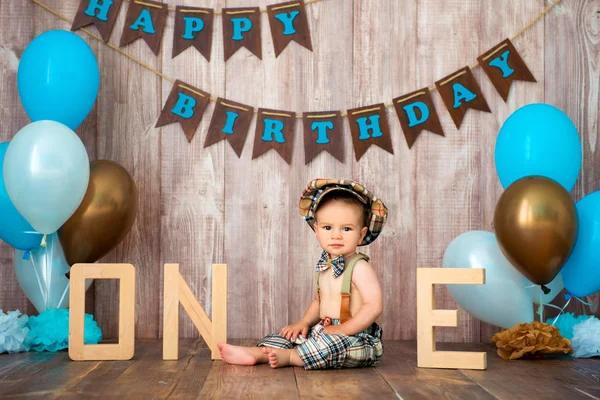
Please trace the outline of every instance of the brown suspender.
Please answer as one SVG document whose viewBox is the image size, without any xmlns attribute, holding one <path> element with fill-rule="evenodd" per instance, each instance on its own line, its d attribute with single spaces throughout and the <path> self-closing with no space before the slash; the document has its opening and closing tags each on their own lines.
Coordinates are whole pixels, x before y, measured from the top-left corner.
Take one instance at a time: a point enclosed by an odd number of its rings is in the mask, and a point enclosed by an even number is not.
<svg viewBox="0 0 600 400">
<path fill-rule="evenodd" d="M 344 323 L 351 318 L 350 309 L 351 286 L 353 270 L 357 262 L 363 259 L 367 261 L 370 260 L 368 256 L 359 252 L 349 260 L 342 274 L 342 286 L 341 295 L 342 297 L 340 311 L 340 323 Z M 320 301 L 319 284 L 319 280 L 320 272 L 316 272 L 317 289 L 317 293 Z"/>
</svg>

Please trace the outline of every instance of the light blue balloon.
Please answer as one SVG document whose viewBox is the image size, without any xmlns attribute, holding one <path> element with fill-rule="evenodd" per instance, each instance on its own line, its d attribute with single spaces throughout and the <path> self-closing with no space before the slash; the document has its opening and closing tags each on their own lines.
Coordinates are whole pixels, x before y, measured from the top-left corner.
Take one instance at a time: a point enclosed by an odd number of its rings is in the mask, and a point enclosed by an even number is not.
<svg viewBox="0 0 600 400">
<path fill-rule="evenodd" d="M 496 140 L 495 155 L 495 163 L 498 176 L 502 185 L 505 189 L 518 179 L 532 175 L 542 176 L 555 180 L 570 192 L 574 186 L 581 170 L 582 160 L 582 151 L 580 138 L 575 126 L 566 114 L 556 107 L 546 104 L 531 104 L 520 108 L 510 115 L 501 128 Z"/>
<path fill-rule="evenodd" d="M 57 233 L 47 236 L 47 247 L 39 246 L 31 251 L 28 258 L 24 252 L 19 250 L 15 250 L 14 261 L 15 273 L 19 284 L 26 296 L 40 313 L 48 309 L 59 308 L 67 308 L 69 304 L 70 281 L 65 274 L 71 270 L 66 260 Z M 86 280 L 86 291 L 91 284 L 94 280 Z"/>
<path fill-rule="evenodd" d="M 25 250 L 29 250 L 41 244 L 42 235 L 36 232 L 32 227 L 18 211 L 13 204 L 9 197 L 5 187 L 3 176 L 3 167 L 5 155 L 9 142 L 0 143 L 0 238 L 0 239 L 16 249 Z"/>
<path fill-rule="evenodd" d="M 62 30 L 53 30 L 45 32 L 33 39 L 25 49 L 19 63 L 17 75 L 18 90 L 22 104 L 31 121 L 52 120 L 60 122 L 74 130 L 80 125 L 90 112 L 96 99 L 99 90 L 100 74 L 96 58 L 92 50 L 86 42 L 74 33 Z"/>
<path fill-rule="evenodd" d="M 534 320 L 532 300 L 531 296 L 523 284 L 523 275 L 515 269 L 505 257 L 500 249 L 494 234 L 486 231 L 468 231 L 455 238 L 449 245 L 445 251 L 442 263 L 443 268 L 480 268 L 485 269 L 485 285 L 447 285 L 451 295 L 460 307 L 479 320 L 507 329 L 518 323 L 528 323 Z"/>
<path fill-rule="evenodd" d="M 596 191 L 584 197 L 576 203 L 576 207 L 578 215 L 578 236 L 574 247 L 561 272 L 564 282 L 565 287 L 568 292 L 578 297 L 587 296 L 600 291 L 600 191 Z"/>
<path fill-rule="evenodd" d="M 77 209 L 84 197 L 89 181 L 90 167 L 87 152 L 79 137 L 65 125 L 54 121 L 36 121 L 22 128 L 12 139 L 6 152 L 3 167 L 3 176 L 6 190 L 14 206 L 38 233 L 49 234 L 55 232 L 66 222 Z"/>
</svg>

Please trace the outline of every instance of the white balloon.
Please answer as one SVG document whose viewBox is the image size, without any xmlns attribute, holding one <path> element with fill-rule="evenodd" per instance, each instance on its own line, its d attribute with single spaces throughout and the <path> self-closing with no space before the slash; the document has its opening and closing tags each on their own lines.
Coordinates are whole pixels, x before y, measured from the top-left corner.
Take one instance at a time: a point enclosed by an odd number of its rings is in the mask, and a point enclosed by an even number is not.
<svg viewBox="0 0 600 400">
<path fill-rule="evenodd" d="M 57 230 L 67 221 L 80 205 L 88 186 L 90 170 L 89 160 L 85 147 L 75 132 L 59 122 L 43 120 L 31 123 L 20 130 L 10 142 L 5 155 L 3 173 L 6 190 L 12 202 L 21 215 L 40 233 L 49 234 Z"/>
<path fill-rule="evenodd" d="M 523 275 L 513 267 L 503 254 L 498 245 L 495 234 L 485 231 L 469 231 L 458 236 L 451 242 L 445 251 L 442 264 L 444 268 L 485 268 L 485 285 L 447 285 L 450 292 L 455 301 L 466 311 L 478 319 L 491 324 L 507 329 L 518 323 L 528 323 L 534 320 L 532 297 L 523 285 Z"/>
</svg>

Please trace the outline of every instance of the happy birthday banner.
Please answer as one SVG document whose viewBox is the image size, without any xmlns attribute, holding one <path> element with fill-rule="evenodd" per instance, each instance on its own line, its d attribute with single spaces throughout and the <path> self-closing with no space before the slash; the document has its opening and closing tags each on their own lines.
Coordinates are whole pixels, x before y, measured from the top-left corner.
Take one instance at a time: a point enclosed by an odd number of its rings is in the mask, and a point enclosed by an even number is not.
<svg viewBox="0 0 600 400">
<path fill-rule="evenodd" d="M 216 102 L 205 140 L 204 148 L 226 139 L 240 158 L 253 117 L 257 114 L 252 160 L 273 149 L 291 165 L 297 119 L 303 119 L 303 138 L 306 165 L 324 150 L 341 162 L 345 159 L 343 148 L 344 134 L 342 118 L 347 116 L 356 160 L 360 159 L 372 144 L 393 154 L 392 140 L 387 118 L 387 108 L 394 107 L 408 145 L 411 149 L 420 133 L 425 130 L 441 136 L 445 135 L 430 92 L 437 89 L 455 125 L 459 129 L 468 109 L 492 112 L 470 68 L 467 66 L 435 82 L 435 87 L 428 87 L 394 98 L 392 104 L 376 104 L 348 110 L 345 114 L 338 110 L 304 113 L 298 116 L 292 111 L 262 109 L 223 98 L 215 99 L 208 93 L 180 80 L 174 80 L 152 70 L 174 84 L 157 121 L 156 127 L 178 122 L 190 143 L 193 138 L 210 100 Z M 193 47 L 209 61 L 212 42 L 213 15 L 222 14 L 225 61 L 243 46 L 260 59 L 262 55 L 260 36 L 260 8 L 224 8 L 220 14 L 211 9 L 177 6 L 175 17 L 173 58 L 189 47 Z M 507 98 L 514 81 L 537 82 L 510 39 L 506 39 L 478 57 L 478 63 L 505 102 Z M 154 53 L 158 54 L 168 11 L 167 5 L 149 0 L 134 0 L 129 4 L 119 48 L 142 37 Z M 312 46 L 304 2 L 300 0 L 268 6 L 267 11 L 277 57 L 292 40 L 312 51 Z M 146 68 L 151 69 L 107 41 L 123 0 L 82 0 L 71 29 L 75 30 L 94 23 L 104 40 L 87 30 L 83 30 Z M 541 18 L 561 0 L 557 0 L 514 36 L 513 40 Z M 36 0 L 32 1 L 67 21 L 72 22 Z"/>
</svg>

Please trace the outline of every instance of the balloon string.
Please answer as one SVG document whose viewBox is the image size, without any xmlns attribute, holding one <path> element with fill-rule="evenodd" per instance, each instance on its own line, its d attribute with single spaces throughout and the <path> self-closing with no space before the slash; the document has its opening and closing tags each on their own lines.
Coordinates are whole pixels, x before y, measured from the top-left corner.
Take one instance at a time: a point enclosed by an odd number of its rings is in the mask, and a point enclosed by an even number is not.
<svg viewBox="0 0 600 400">
<path fill-rule="evenodd" d="M 552 325 L 554 326 L 557 321 L 558 321 L 559 317 L 563 314 L 565 309 L 567 308 L 570 303 L 572 298 L 570 296 L 567 300 L 567 301 L 560 311 L 556 318 L 553 321 Z"/>
<path fill-rule="evenodd" d="M 544 306 L 548 306 L 556 309 L 560 311 L 561 314 L 563 309 L 563 308 L 560 307 L 549 303 L 545 303 Z M 554 326 L 556 319 L 555 319 L 552 324 Z M 544 321 L 539 321 L 542 322 Z"/>
<path fill-rule="evenodd" d="M 548 303 L 544 303 L 544 306 L 546 306 L 554 308 L 560 310 L 562 310 L 562 308 L 553 304 Z"/>
<path fill-rule="evenodd" d="M 554 319 L 552 325 L 554 326 L 556 322 L 557 322 L 559 318 L 564 312 L 564 311 L 568 306 L 573 298 L 585 305 L 592 307 L 596 305 L 596 304 L 589 303 L 584 301 L 580 298 L 576 296 L 569 294 L 565 294 L 565 298 L 567 301 L 563 307 L 559 308 L 560 312 L 558 316 Z M 557 308 L 559 307 L 553 306 Z"/>
<path fill-rule="evenodd" d="M 33 268 L 37 281 L 39 288 L 44 300 L 44 304 L 47 304 L 47 296 L 48 298 L 47 290 L 44 286 L 40 277 L 39 272 L 35 264 L 34 259 L 33 257 L 31 260 L 31 264 Z"/>
<path fill-rule="evenodd" d="M 44 234 L 43 238 L 42 238 L 40 246 L 42 247 L 46 247 L 47 245 L 46 236 L 48 235 Z"/>
<path fill-rule="evenodd" d="M 543 322 L 543 313 L 544 309 L 543 296 L 541 292 L 540 291 L 539 298 L 539 302 L 540 304 L 538 308 L 538 312 L 540 320 L 540 322 Z"/>
<path fill-rule="evenodd" d="M 571 298 L 575 298 L 575 299 L 583 304 L 591 307 L 596 306 L 596 304 L 590 303 L 584 301 L 580 298 L 571 294 L 565 294 L 565 299 L 570 300 Z"/>
<path fill-rule="evenodd" d="M 62 308 L 61 305 L 65 298 L 67 294 L 68 292 L 69 294 L 70 282 L 71 281 L 69 281 L 66 286 L 60 299 L 56 306 L 58 308 Z"/>
<path fill-rule="evenodd" d="M 44 249 L 44 256 L 46 260 L 45 264 L 48 269 L 47 275 L 48 277 L 48 288 L 51 288 L 53 284 L 52 282 L 53 278 L 52 269 L 56 266 L 53 266 L 54 254 L 54 240 L 51 240 L 51 246 Z M 48 302 L 46 308 L 50 308 L 52 300 L 53 300 L 48 292 Z M 58 308 L 58 304 L 56 307 Z M 46 235 L 43 236 L 46 237 Z"/>
</svg>

